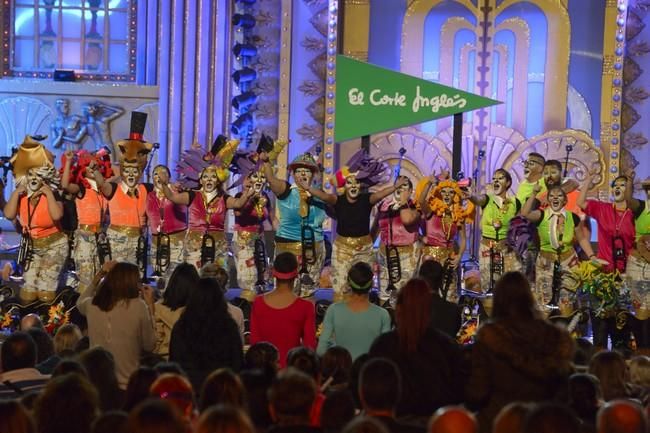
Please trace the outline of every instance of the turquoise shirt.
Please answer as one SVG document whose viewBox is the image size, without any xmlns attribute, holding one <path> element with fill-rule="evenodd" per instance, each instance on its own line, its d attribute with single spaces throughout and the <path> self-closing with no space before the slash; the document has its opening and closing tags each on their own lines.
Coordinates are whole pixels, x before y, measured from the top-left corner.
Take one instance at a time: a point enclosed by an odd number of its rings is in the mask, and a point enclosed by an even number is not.
<svg viewBox="0 0 650 433">
<path fill-rule="evenodd" d="M 327 310 L 325 315 L 317 349 L 319 355 L 323 355 L 330 346 L 341 346 L 349 351 L 353 360 L 369 351 L 371 345 L 378 336 L 391 330 L 391 321 L 388 312 L 383 308 L 371 303 L 366 311 L 352 312 L 344 301 L 330 305 Z"/>
<path fill-rule="evenodd" d="M 302 219 L 298 214 L 300 200 L 298 188 L 292 185 L 283 196 L 278 197 L 276 205 L 279 210 L 279 227 L 275 236 L 291 241 L 297 242 L 301 241 L 301 235 Z M 312 228 L 314 232 L 315 241 L 323 241 L 323 235 L 322 225 L 326 217 L 325 207 L 325 203 L 314 197 L 310 197 L 309 213 L 304 222 L 308 226 Z"/>
</svg>

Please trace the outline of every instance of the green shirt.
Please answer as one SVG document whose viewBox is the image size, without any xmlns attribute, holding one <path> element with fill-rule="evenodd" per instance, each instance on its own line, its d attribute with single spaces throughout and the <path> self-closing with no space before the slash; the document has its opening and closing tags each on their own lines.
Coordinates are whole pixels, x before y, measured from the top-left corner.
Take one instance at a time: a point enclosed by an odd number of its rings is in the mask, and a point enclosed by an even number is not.
<svg viewBox="0 0 650 433">
<path fill-rule="evenodd" d="M 521 203 L 523 205 L 532 194 L 533 196 L 533 187 L 538 183 L 541 188 L 540 192 L 544 192 L 548 190 L 541 179 L 537 182 L 531 183 L 524 179 L 519 185 L 517 192 L 516 197 Z"/>
<path fill-rule="evenodd" d="M 553 248 L 551 241 L 551 228 L 550 219 L 553 213 L 549 207 L 544 210 L 543 218 L 538 225 L 538 232 L 540 239 L 540 251 L 550 253 L 554 253 L 558 252 Z M 565 210 L 563 213 L 565 217 L 564 228 L 561 239 L 561 247 L 560 252 L 563 253 L 573 248 L 573 242 L 575 235 L 575 227 L 579 222 L 579 217 L 573 213 Z"/>
<path fill-rule="evenodd" d="M 481 220 L 482 236 L 496 241 L 497 237 L 497 229 L 495 229 L 494 224 L 497 220 L 500 224 L 498 231 L 498 240 L 505 240 L 508 232 L 510 220 L 519 212 L 521 206 L 519 200 L 513 197 L 507 197 L 501 206 L 497 205 L 494 195 L 488 194 L 488 203 L 483 207 Z"/>
</svg>

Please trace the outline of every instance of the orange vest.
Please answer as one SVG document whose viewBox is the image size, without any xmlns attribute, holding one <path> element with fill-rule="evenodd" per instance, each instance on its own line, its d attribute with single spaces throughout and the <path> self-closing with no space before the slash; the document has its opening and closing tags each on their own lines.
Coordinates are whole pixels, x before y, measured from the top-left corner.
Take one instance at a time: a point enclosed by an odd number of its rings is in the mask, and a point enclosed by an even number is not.
<svg viewBox="0 0 650 433">
<path fill-rule="evenodd" d="M 79 225 L 99 225 L 101 222 L 102 209 L 106 209 L 106 199 L 102 194 L 90 188 L 86 188 L 83 197 L 76 199 L 76 205 L 78 221 Z"/>
<path fill-rule="evenodd" d="M 61 231 L 57 223 L 53 221 L 49 213 L 46 195 L 40 195 L 36 206 L 32 207 L 29 203 L 29 199 L 25 196 L 20 198 L 19 209 L 19 216 L 21 224 L 28 232 L 33 239 L 38 239 L 43 238 Z M 29 219 L 29 212 L 31 212 L 31 222 Z"/>
<path fill-rule="evenodd" d="M 113 197 L 109 200 L 110 222 L 112 226 L 137 227 L 143 227 L 146 223 L 146 207 L 147 191 L 145 186 L 141 184 L 137 186 L 138 196 L 134 197 L 127 195 L 122 189 L 121 185 L 117 184 Z"/>
</svg>

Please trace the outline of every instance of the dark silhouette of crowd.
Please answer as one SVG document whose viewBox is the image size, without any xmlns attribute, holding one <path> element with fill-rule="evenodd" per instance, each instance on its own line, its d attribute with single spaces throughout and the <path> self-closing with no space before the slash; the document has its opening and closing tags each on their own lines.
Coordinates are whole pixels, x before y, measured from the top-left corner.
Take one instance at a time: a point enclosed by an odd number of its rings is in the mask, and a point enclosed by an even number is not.
<svg viewBox="0 0 650 433">
<path fill-rule="evenodd" d="M 76 304 L 86 319 L 60 327 L 51 338 L 36 315 L 24 318 L 21 329 L 5 337 L 0 348 L 0 433 L 339 433 L 648 433 L 650 358 L 641 355 L 628 359 L 614 351 L 595 352 L 587 339 L 574 340 L 565 329 L 542 318 L 525 277 L 517 272 L 505 273 L 493 290 L 491 315 L 479 326 L 473 344 L 459 345 L 455 337 L 461 326 L 461 308 L 444 300 L 440 293 L 442 273 L 439 263 L 422 262 L 419 275 L 400 287 L 392 315 L 369 301 L 372 274 L 364 263 L 352 265 L 350 297 L 328 309 L 320 329 L 316 324 L 314 305 L 291 291 L 299 268 L 294 256 L 286 252 L 275 259 L 276 290 L 256 298 L 250 314 L 250 327 L 255 334 L 249 347 L 240 335 L 239 312 L 228 307 L 223 280 L 181 268 L 161 296 L 139 282 L 136 267 L 127 263 L 108 263 Z"/>
</svg>

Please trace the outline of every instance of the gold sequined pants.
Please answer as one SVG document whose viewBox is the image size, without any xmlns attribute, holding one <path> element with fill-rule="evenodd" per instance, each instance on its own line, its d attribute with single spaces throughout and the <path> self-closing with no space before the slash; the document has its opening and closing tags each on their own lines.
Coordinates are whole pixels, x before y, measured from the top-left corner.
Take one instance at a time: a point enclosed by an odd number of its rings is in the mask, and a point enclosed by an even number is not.
<svg viewBox="0 0 650 433">
<path fill-rule="evenodd" d="M 180 264 L 184 262 L 184 247 L 185 231 L 169 234 L 169 241 L 170 251 L 167 269 L 162 273 L 161 277 L 166 281 L 168 281 L 175 268 Z M 153 273 L 156 271 L 156 264 L 158 241 L 158 235 L 152 235 L 151 239 L 150 258 L 150 265 Z"/>
<path fill-rule="evenodd" d="M 368 264 L 372 267 L 374 262 L 372 241 L 370 236 L 354 237 L 337 236 L 333 244 L 331 274 L 332 285 L 334 292 L 334 302 L 342 300 L 347 288 L 347 274 L 351 266 L 358 262 L 364 262 Z"/>
<path fill-rule="evenodd" d="M 204 232 L 193 230 L 189 230 L 185 238 L 185 261 L 195 266 L 199 269 L 201 268 L 201 247 L 202 245 Z M 228 244 L 224 232 L 209 232 L 208 234 L 215 240 L 215 258 L 214 262 L 225 268 L 227 266 Z"/>
<path fill-rule="evenodd" d="M 315 258 L 314 263 L 307 265 L 307 271 L 315 286 L 310 288 L 301 288 L 301 296 L 306 297 L 310 296 L 315 288 L 319 285 L 320 276 L 325 256 L 324 241 L 317 241 L 314 243 L 315 253 Z M 299 262 L 299 269 L 301 268 L 302 246 L 301 242 L 275 242 L 275 255 L 285 252 L 291 252 L 296 256 Z"/>
<path fill-rule="evenodd" d="M 394 285 L 397 291 L 411 278 L 414 276 L 416 269 L 419 252 L 416 244 L 412 245 L 402 246 L 397 247 L 399 254 L 401 273 L 401 277 Z M 387 290 L 389 286 L 389 276 L 386 257 L 386 245 L 380 244 L 378 259 L 378 263 L 380 267 L 380 299 L 383 303 L 391 298 L 391 293 Z"/>
<path fill-rule="evenodd" d="M 553 281 L 554 265 L 556 258 L 556 254 L 552 253 L 540 252 L 536 262 L 536 281 L 534 289 L 534 295 L 539 307 L 540 311 L 546 315 L 552 311 L 549 307 L 553 293 Z M 578 264 L 579 260 L 575 252 L 571 250 L 560 256 L 560 266 L 562 274 L 561 285 L 558 300 L 558 305 L 561 315 L 566 316 L 570 315 L 573 311 L 573 293 L 575 289 L 573 286 L 573 281 L 569 276 L 569 269 Z"/>
<path fill-rule="evenodd" d="M 431 258 L 438 262 L 444 267 L 447 259 L 455 254 L 454 248 L 450 247 L 446 247 L 423 245 L 421 249 L 420 263 L 424 262 L 426 259 Z M 446 300 L 457 303 L 459 298 L 457 288 L 457 273 L 454 269 L 452 276 L 447 288 L 447 295 Z M 443 276 L 443 285 L 444 283 L 444 274 Z"/>
<path fill-rule="evenodd" d="M 20 296 L 23 301 L 32 301 L 38 298 L 42 301 L 47 302 L 54 300 L 61 275 L 62 270 L 68 255 L 68 237 L 62 232 L 58 232 L 44 238 L 32 240 L 32 259 L 27 270 L 23 274 L 24 283 L 20 293 Z"/>
<path fill-rule="evenodd" d="M 133 264 L 137 264 L 137 255 L 136 255 L 140 233 L 140 229 L 136 227 L 110 226 L 107 230 L 107 236 L 110 243 L 112 260 L 118 262 L 125 261 Z"/>
<path fill-rule="evenodd" d="M 241 297 L 252 303 L 256 295 L 255 285 L 258 279 L 257 270 L 255 263 L 255 244 L 256 240 L 263 237 L 261 233 L 244 231 L 235 231 L 233 236 L 232 247 L 236 265 L 238 285 L 241 289 Z"/>
<path fill-rule="evenodd" d="M 499 254 L 503 260 L 493 260 L 493 264 L 495 269 L 494 276 L 494 281 L 495 285 L 503 273 L 520 269 L 520 265 L 513 251 L 508 251 L 504 241 L 500 241 L 497 245 L 495 241 L 486 239 L 482 239 L 479 248 L 479 268 L 481 276 L 481 290 L 487 293 L 490 289 L 490 268 L 491 264 L 490 255 L 490 246 L 494 241 L 494 252 Z"/>
<path fill-rule="evenodd" d="M 94 277 L 100 269 L 99 258 L 97 251 L 95 232 L 79 229 L 75 231 L 74 237 L 73 260 L 74 258 L 76 272 L 79 279 L 78 292 L 83 293 L 92 282 Z"/>
</svg>

